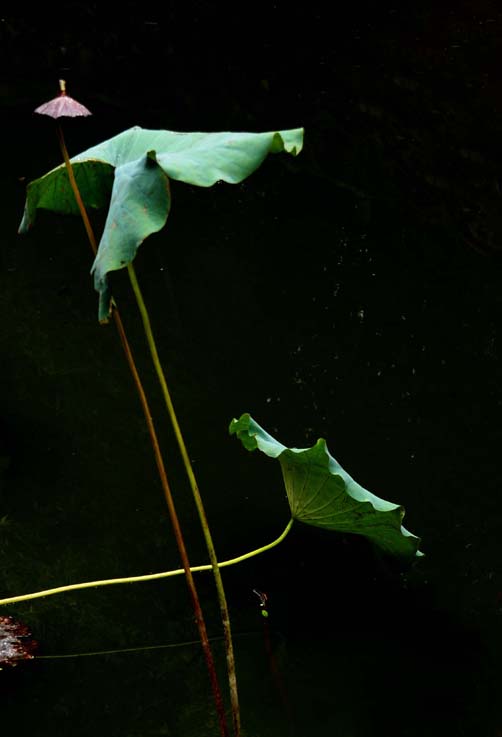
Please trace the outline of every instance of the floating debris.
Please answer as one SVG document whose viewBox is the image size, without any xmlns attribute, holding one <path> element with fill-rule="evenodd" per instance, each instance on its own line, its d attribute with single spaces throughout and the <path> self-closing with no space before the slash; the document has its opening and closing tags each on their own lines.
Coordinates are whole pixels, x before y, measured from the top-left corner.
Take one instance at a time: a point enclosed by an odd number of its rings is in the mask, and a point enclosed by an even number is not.
<svg viewBox="0 0 502 737">
<path fill-rule="evenodd" d="M 31 632 L 27 626 L 11 617 L 6 617 L 0 617 L 0 670 L 8 666 L 12 667 L 22 660 L 32 659 L 39 644 L 33 638 Z"/>
</svg>

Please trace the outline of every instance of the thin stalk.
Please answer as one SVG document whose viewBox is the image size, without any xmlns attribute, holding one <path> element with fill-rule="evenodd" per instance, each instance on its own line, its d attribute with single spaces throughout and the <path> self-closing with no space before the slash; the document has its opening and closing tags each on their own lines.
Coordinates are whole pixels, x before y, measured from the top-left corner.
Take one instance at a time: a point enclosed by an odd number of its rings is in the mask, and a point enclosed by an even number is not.
<svg viewBox="0 0 502 737">
<path fill-rule="evenodd" d="M 61 151 L 72 190 L 80 212 L 89 241 L 95 256 L 97 252 L 97 242 L 84 204 L 75 177 L 73 167 L 70 160 L 61 126 L 58 122 L 56 128 Z"/>
<path fill-rule="evenodd" d="M 118 331 L 127 362 L 131 371 L 146 421 L 161 483 L 168 508 L 186 579 L 194 611 L 195 619 L 209 672 L 210 680 L 222 737 L 228 737 L 228 731 L 223 700 L 217 677 L 215 664 L 199 599 L 190 567 L 188 556 L 174 502 L 168 481 L 164 463 L 148 402 L 118 310 L 115 305 L 113 312 L 114 321 Z M 60 146 L 71 186 L 78 205 L 93 252 L 97 253 L 97 243 L 74 174 L 66 146 L 61 126 L 57 126 Z"/>
<path fill-rule="evenodd" d="M 40 660 L 53 660 L 88 657 L 129 654 L 133 654 L 149 652 L 165 649 L 185 648 L 200 644 L 200 640 L 193 640 L 173 643 L 125 648 L 77 653 L 60 654 L 52 655 L 35 655 L 33 659 Z M 238 636 L 243 637 L 255 636 L 259 633 L 253 630 L 236 633 Z M 210 637 L 210 642 L 216 642 L 224 639 L 222 635 Z"/>
<path fill-rule="evenodd" d="M 220 609 L 224 634 L 234 733 L 236 737 L 241 736 L 240 714 L 234 653 L 229 612 L 223 583 L 213 541 L 202 499 L 193 469 L 176 414 L 156 345 L 147 308 L 145 304 L 134 268 L 131 262 L 127 268 L 132 287 L 137 301 L 152 359 L 183 461 L 199 516 L 214 577 Z"/>
<path fill-rule="evenodd" d="M 85 652 L 54 655 L 37 655 L 33 657 L 38 660 L 50 660 L 102 656 L 120 654 L 144 653 L 164 649 L 171 649 L 197 645 L 201 644 L 199 639 L 192 641 L 187 641 L 183 642 L 148 646 L 140 646 L 136 647 L 107 650 Z M 222 640 L 224 636 L 210 637 L 210 641 Z"/>
<path fill-rule="evenodd" d="M 130 583 L 145 582 L 167 578 L 185 574 L 185 570 L 181 568 L 159 573 L 109 579 L 105 579 L 68 585 L 42 590 L 37 592 L 0 599 L 0 606 L 36 599 L 83 589 Z M 289 523 L 279 537 L 273 541 L 259 548 L 231 559 L 217 563 L 220 568 L 235 565 L 265 552 L 280 544 L 289 532 L 294 520 L 290 519 Z M 211 564 L 190 567 L 191 573 L 212 570 Z"/>
</svg>

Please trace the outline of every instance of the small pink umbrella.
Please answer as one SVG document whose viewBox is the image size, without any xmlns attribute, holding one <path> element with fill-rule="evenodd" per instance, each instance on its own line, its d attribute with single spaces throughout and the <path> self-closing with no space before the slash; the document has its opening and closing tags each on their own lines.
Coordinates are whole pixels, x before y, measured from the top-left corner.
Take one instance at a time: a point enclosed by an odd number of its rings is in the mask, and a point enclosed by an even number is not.
<svg viewBox="0 0 502 737">
<path fill-rule="evenodd" d="M 39 114 L 46 115 L 56 119 L 63 117 L 75 117 L 90 116 L 92 113 L 84 106 L 71 97 L 66 94 L 66 85 L 65 80 L 59 80 L 60 90 L 59 96 L 36 108 L 34 112 Z"/>
<path fill-rule="evenodd" d="M 40 114 L 49 116 L 57 120 L 56 129 L 63 158 L 66 168 L 70 184 L 74 193 L 75 198 L 83 219 L 84 225 L 94 253 L 95 255 L 97 251 L 97 244 L 75 177 L 69 155 L 67 149 L 61 124 L 58 118 L 65 117 L 83 117 L 93 115 L 89 110 L 74 99 L 66 94 L 66 84 L 65 80 L 59 80 L 60 92 L 59 96 L 36 108 L 34 112 Z"/>
</svg>

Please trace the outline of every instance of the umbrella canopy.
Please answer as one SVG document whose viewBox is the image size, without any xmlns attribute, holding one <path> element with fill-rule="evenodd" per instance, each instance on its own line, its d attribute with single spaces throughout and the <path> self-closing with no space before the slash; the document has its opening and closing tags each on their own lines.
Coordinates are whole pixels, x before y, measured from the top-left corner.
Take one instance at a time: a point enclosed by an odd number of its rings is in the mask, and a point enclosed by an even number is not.
<svg viewBox="0 0 502 737">
<path fill-rule="evenodd" d="M 63 117 L 75 117 L 90 116 L 92 113 L 84 106 L 71 97 L 66 94 L 66 84 L 64 80 L 60 80 L 60 94 L 55 98 L 47 102 L 36 108 L 34 112 L 43 115 L 47 115 L 56 119 Z"/>
</svg>

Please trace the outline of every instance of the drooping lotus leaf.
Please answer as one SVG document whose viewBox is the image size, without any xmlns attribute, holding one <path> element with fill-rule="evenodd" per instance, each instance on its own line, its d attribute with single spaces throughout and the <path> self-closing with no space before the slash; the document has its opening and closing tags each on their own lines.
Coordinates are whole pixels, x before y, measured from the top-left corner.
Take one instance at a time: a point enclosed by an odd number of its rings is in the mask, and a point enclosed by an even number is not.
<svg viewBox="0 0 502 737">
<path fill-rule="evenodd" d="M 288 448 L 276 440 L 254 421 L 249 414 L 244 414 L 238 419 L 232 420 L 229 430 L 239 438 L 246 449 L 251 451 L 258 449 L 268 456 L 279 460 L 281 467 L 292 517 L 307 524 L 331 530 L 362 535 L 370 540 L 386 552 L 403 557 L 422 556 L 418 548 L 420 540 L 401 525 L 405 513 L 402 506 L 385 501 L 366 490 L 353 479 L 328 452 L 325 440 L 319 439 L 313 447 L 304 449 Z"/>
<path fill-rule="evenodd" d="M 111 296 L 107 275 L 111 271 L 123 268 L 134 259 L 137 249 L 147 236 L 162 229 L 166 222 L 170 207 L 170 197 L 168 177 L 158 163 L 154 152 L 148 152 L 146 155 L 116 168 L 112 197 L 97 256 L 93 266 L 95 288 L 99 293 L 99 319 L 105 322 L 110 312 Z"/>
<path fill-rule="evenodd" d="M 147 236 L 161 229 L 167 220 L 170 203 L 168 178 L 207 188 L 220 181 L 236 184 L 242 181 L 258 168 L 269 153 L 286 152 L 296 156 L 303 146 L 303 129 L 258 133 L 182 133 L 169 131 L 149 130 L 133 127 L 71 159 L 76 179 L 85 205 L 89 208 L 100 208 L 110 202 L 109 212 L 93 269 L 96 290 L 100 292 L 100 320 L 107 320 L 110 307 L 110 296 L 107 283 L 107 274 L 132 262 L 139 246 Z M 78 210 L 64 164 L 28 185 L 24 214 L 19 231 L 26 232 L 34 223 L 37 209 L 43 208 L 61 213 L 77 214 Z"/>
</svg>

